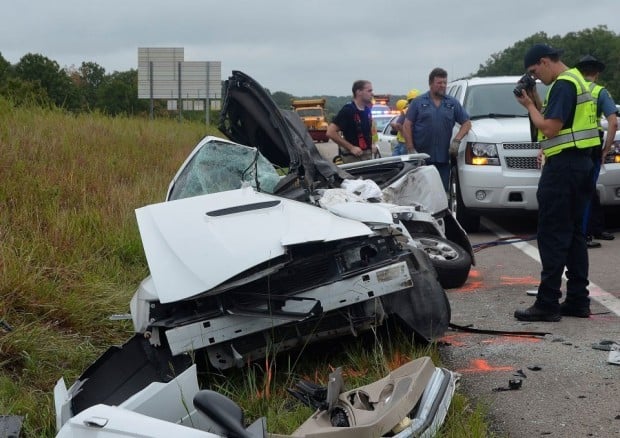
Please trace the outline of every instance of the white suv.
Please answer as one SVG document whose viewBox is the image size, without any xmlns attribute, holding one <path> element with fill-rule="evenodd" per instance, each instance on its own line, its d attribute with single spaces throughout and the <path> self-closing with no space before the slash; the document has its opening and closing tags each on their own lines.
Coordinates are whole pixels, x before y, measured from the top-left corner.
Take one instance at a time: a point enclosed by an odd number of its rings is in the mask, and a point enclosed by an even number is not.
<svg viewBox="0 0 620 438">
<path fill-rule="evenodd" d="M 451 82 L 446 92 L 459 100 L 471 118 L 472 128 L 460 144 L 457 155 L 453 160 L 450 189 L 450 202 L 452 210 L 456 212 L 457 219 L 467 231 L 478 231 L 481 214 L 492 212 L 508 212 L 518 210 L 538 210 L 536 194 L 540 170 L 537 164 L 537 156 L 540 146 L 531 140 L 529 119 L 525 108 L 518 103 L 513 94 L 513 90 L 520 77 L 515 76 L 491 77 L 462 79 Z M 616 140 L 615 146 L 602 167 L 597 187 L 602 205 L 620 205 L 620 141 Z M 548 88 L 538 81 L 536 90 L 543 99 Z M 453 135 L 458 131 L 456 126 Z"/>
</svg>

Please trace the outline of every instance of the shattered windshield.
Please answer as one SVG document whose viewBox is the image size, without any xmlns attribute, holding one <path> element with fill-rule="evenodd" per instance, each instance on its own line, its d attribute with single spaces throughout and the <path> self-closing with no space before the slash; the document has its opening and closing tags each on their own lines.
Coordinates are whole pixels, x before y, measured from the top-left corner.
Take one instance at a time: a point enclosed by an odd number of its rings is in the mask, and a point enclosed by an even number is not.
<svg viewBox="0 0 620 438">
<path fill-rule="evenodd" d="M 241 188 L 242 182 L 247 181 L 257 190 L 268 193 L 273 193 L 274 188 L 281 178 L 276 169 L 257 149 L 251 147 L 219 141 L 209 141 L 190 160 L 179 175 L 170 193 L 168 200 L 173 200 L 237 189 Z"/>
</svg>

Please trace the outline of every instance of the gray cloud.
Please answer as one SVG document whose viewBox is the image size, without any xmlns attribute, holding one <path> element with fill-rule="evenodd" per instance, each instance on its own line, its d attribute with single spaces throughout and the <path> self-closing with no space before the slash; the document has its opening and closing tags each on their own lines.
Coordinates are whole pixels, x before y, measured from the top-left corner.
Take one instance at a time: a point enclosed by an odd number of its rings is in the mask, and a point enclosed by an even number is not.
<svg viewBox="0 0 620 438">
<path fill-rule="evenodd" d="M 221 61 L 224 78 L 234 69 L 244 71 L 272 91 L 285 91 L 295 95 L 349 95 L 352 80 L 363 78 L 371 80 L 377 93 L 403 94 L 412 87 L 426 90 L 428 73 L 435 65 L 447 68 L 451 78 L 464 76 L 477 70 L 490 56 L 537 32 L 543 31 L 552 37 L 605 24 L 613 32 L 620 32 L 620 22 L 614 18 L 618 9 L 617 0 L 600 0 L 587 5 L 524 0 L 512 2 L 473 0 L 425 2 L 405 0 L 339 0 L 262 0 L 177 0 L 173 2 L 139 0 L 75 1 L 23 0 L 3 9 L 3 24 L 0 28 L 1 54 L 13 64 L 27 53 L 40 53 L 56 61 L 62 66 L 80 65 L 84 61 L 96 61 L 109 72 L 137 68 L 137 47 L 184 47 L 186 61 Z"/>
</svg>

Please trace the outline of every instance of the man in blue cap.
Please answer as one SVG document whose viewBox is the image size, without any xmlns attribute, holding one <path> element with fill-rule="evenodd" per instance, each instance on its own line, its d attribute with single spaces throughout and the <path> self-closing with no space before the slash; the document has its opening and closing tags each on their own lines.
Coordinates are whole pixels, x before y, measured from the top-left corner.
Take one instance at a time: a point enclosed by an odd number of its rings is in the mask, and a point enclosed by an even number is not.
<svg viewBox="0 0 620 438">
<path fill-rule="evenodd" d="M 530 308 L 515 310 L 514 318 L 524 321 L 559 321 L 562 316 L 590 317 L 590 302 L 588 288 L 588 256 L 585 237 L 582 224 L 585 210 L 591 196 L 593 168 L 591 156 L 594 147 L 600 144 L 596 120 L 596 104 L 591 95 L 586 81 L 576 68 L 570 69 L 559 59 L 562 51 L 545 44 L 534 44 L 524 56 L 524 67 L 531 76 L 540 80 L 549 87 L 541 109 L 536 106 L 535 89 L 527 92 L 523 90 L 517 99 L 528 111 L 532 123 L 537 130 L 537 138 L 541 146 L 541 159 L 544 163 L 537 191 L 537 199 L 539 204 L 537 239 L 542 267 L 541 278 L 535 303 Z M 560 305 L 562 278 L 565 267 L 567 271 L 566 299 Z"/>
</svg>

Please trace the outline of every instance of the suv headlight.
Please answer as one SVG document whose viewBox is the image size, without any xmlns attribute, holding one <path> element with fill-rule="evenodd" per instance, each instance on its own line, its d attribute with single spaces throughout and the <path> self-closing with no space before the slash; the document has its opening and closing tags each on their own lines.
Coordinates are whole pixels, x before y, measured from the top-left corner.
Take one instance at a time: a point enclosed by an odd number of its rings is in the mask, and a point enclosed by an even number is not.
<svg viewBox="0 0 620 438">
<path fill-rule="evenodd" d="M 489 143 L 473 142 L 467 144 L 465 155 L 465 160 L 466 164 L 475 165 L 492 165 L 496 166 L 500 165 L 496 143 Z"/>
</svg>

